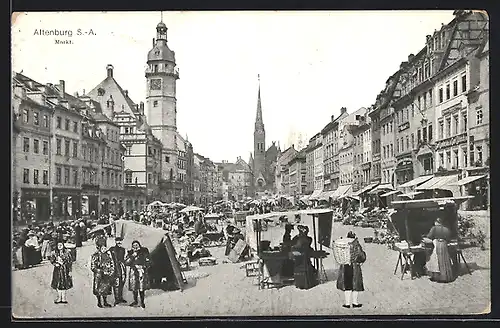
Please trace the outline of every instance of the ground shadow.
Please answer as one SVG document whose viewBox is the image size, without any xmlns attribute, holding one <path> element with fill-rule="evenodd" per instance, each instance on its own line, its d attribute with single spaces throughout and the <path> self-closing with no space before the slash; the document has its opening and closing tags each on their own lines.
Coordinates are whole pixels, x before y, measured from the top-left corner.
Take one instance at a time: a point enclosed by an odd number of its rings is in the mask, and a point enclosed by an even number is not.
<svg viewBox="0 0 500 328">
<path fill-rule="evenodd" d="M 338 277 L 338 269 L 329 268 L 324 270 L 324 274 L 321 274 L 320 277 L 322 278 L 324 282 L 336 281 Z M 325 277 L 325 273 L 326 275 L 326 280 Z"/>
<path fill-rule="evenodd" d="M 490 268 L 486 267 L 482 267 L 478 265 L 474 262 L 467 262 L 467 266 L 465 263 L 460 263 L 458 270 L 458 276 L 462 276 L 470 274 L 468 273 L 472 273 L 475 271 L 486 270 L 490 270 Z"/>
</svg>

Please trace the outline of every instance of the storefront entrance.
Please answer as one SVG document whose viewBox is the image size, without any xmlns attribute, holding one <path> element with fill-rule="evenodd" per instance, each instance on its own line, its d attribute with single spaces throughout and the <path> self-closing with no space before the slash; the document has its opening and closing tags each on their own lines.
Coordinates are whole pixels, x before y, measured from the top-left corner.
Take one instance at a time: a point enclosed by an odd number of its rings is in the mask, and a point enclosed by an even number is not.
<svg viewBox="0 0 500 328">
<path fill-rule="evenodd" d="M 21 189 L 21 221 L 27 222 L 42 221 L 48 221 L 50 218 L 50 204 L 49 191 L 41 189 Z"/>
</svg>

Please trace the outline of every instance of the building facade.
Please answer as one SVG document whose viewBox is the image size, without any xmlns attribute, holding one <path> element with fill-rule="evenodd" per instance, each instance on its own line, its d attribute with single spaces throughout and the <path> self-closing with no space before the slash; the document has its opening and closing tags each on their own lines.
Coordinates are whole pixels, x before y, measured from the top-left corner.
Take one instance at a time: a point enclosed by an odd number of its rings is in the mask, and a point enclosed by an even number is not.
<svg viewBox="0 0 500 328">
<path fill-rule="evenodd" d="M 331 120 L 323 129 L 321 133 L 323 137 L 323 149 L 324 153 L 323 157 L 324 173 L 324 191 L 333 191 L 337 189 L 339 185 L 339 179 L 338 140 L 338 132 L 339 122 L 348 115 L 346 108 L 341 108 L 341 113 L 336 119 L 332 114 Z"/>
<path fill-rule="evenodd" d="M 306 160 L 305 151 L 299 151 L 289 163 L 289 172 L 288 176 L 289 182 L 289 195 L 297 196 L 300 195 L 305 195 L 306 191 Z"/>
</svg>

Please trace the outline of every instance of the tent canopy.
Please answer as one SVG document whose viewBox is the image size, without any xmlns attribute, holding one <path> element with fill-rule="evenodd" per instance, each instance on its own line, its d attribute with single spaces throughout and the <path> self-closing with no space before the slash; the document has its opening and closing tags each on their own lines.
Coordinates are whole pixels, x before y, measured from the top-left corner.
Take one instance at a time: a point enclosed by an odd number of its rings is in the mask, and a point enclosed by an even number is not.
<svg viewBox="0 0 500 328">
<path fill-rule="evenodd" d="M 450 183 L 449 185 L 462 186 L 480 179 L 486 177 L 486 175 L 480 175 L 478 176 L 469 176 L 455 182 Z"/>
<path fill-rule="evenodd" d="M 341 198 L 348 193 L 348 191 L 352 189 L 352 185 L 342 185 L 338 187 L 330 197 L 333 199 Z"/>
<path fill-rule="evenodd" d="M 394 190 L 387 192 L 379 196 L 381 197 L 385 197 L 396 194 L 402 192 L 399 190 Z"/>
<path fill-rule="evenodd" d="M 407 188 L 417 186 L 433 178 L 433 176 L 432 175 L 429 175 L 425 176 L 421 176 L 407 182 L 399 186 L 401 188 Z"/>
<path fill-rule="evenodd" d="M 377 186 L 372 190 L 369 192 L 374 194 L 378 193 L 390 191 L 394 191 L 395 188 L 389 183 L 384 183 L 386 184 L 381 184 Z"/>
<path fill-rule="evenodd" d="M 187 206 L 187 207 L 181 210 L 180 212 L 183 213 L 187 213 L 192 212 L 201 211 L 204 209 L 196 206 Z"/>
<path fill-rule="evenodd" d="M 314 190 L 310 197 L 309 196 L 309 200 L 317 200 L 319 196 L 322 192 L 322 190 Z"/>
<path fill-rule="evenodd" d="M 357 191 L 352 194 L 355 196 L 359 196 L 371 190 L 377 186 L 379 184 L 377 183 L 372 183 Z"/>
<path fill-rule="evenodd" d="M 416 188 L 416 190 L 427 190 L 442 189 L 446 189 L 446 186 L 450 185 L 450 184 L 458 181 L 458 175 L 450 175 L 448 176 L 436 176 L 432 178 Z"/>
</svg>

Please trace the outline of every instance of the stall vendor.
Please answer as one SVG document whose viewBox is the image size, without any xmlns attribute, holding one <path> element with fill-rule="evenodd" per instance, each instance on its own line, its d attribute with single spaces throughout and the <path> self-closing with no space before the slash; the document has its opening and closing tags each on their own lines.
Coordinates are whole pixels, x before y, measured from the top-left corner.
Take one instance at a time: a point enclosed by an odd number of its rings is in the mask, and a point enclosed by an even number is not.
<svg viewBox="0 0 500 328">
<path fill-rule="evenodd" d="M 435 222 L 435 224 L 431 229 L 427 236 L 422 240 L 428 243 L 432 241 L 434 249 L 427 264 L 427 268 L 430 276 L 430 280 L 433 281 L 445 283 L 454 281 L 456 277 L 455 273 L 453 269 L 453 265 L 448 248 L 448 243 L 451 239 L 451 231 L 448 227 L 444 226 L 442 218 L 438 217 Z"/>
<path fill-rule="evenodd" d="M 289 253 L 291 250 L 292 243 L 291 232 L 294 228 L 293 224 L 288 224 L 288 222 L 285 226 L 285 232 L 283 236 L 282 251 L 284 253 Z M 294 263 L 293 259 L 285 259 L 282 266 L 282 271 L 281 273 L 283 277 L 293 277 L 294 273 Z"/>
<path fill-rule="evenodd" d="M 312 265 L 310 260 L 313 249 L 311 248 L 312 238 L 307 235 L 309 231 L 308 226 L 299 225 L 297 228 L 300 234 L 292 239 L 292 249 L 294 257 L 294 276 L 295 286 L 300 289 L 309 289 L 317 285 L 318 286 L 317 271 Z"/>
</svg>

